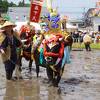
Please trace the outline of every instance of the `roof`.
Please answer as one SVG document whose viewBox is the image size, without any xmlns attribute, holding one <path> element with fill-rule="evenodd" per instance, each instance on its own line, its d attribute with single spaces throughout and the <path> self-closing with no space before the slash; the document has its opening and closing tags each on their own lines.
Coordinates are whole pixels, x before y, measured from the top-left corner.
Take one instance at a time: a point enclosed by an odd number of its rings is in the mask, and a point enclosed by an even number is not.
<svg viewBox="0 0 100 100">
<path fill-rule="evenodd" d="M 84 21 L 82 19 L 79 19 L 75 20 L 69 20 L 70 23 L 82 23 Z"/>
<path fill-rule="evenodd" d="M 100 17 L 100 8 L 90 8 L 85 15 L 85 16 L 92 17 Z"/>
</svg>

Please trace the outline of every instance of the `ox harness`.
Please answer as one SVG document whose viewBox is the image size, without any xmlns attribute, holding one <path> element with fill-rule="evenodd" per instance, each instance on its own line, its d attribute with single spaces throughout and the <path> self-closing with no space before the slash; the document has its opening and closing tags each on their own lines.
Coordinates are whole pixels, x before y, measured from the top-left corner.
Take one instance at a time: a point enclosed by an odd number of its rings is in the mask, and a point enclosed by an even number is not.
<svg viewBox="0 0 100 100">
<path fill-rule="evenodd" d="M 44 47 L 44 52 L 43 52 L 45 57 L 57 57 L 57 59 L 55 63 L 56 64 L 50 65 L 51 69 L 55 71 L 56 72 L 57 72 L 57 68 L 56 70 L 55 66 L 59 67 L 57 66 L 62 59 L 64 52 L 64 42 L 61 42 L 59 52 L 57 53 L 47 51 L 46 45 L 47 46 L 51 43 L 45 42 Z M 56 41 L 56 43 L 55 46 L 57 43 Z"/>
</svg>

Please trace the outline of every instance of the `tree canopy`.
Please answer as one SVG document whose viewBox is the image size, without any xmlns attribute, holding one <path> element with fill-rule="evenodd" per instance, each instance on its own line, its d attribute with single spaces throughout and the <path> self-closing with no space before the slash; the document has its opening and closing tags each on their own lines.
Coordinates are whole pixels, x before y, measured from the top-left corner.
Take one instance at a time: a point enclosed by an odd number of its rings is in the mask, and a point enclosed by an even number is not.
<svg viewBox="0 0 100 100">
<path fill-rule="evenodd" d="M 0 12 L 2 13 L 3 12 L 4 13 L 8 11 L 8 7 L 29 7 L 31 5 L 29 4 L 23 4 L 23 1 L 20 1 L 18 4 L 18 5 L 13 2 L 10 2 L 10 3 L 6 0 L 0 0 Z"/>
<path fill-rule="evenodd" d="M 7 0 L 0 0 L 0 12 L 7 12 L 9 4 Z"/>
</svg>

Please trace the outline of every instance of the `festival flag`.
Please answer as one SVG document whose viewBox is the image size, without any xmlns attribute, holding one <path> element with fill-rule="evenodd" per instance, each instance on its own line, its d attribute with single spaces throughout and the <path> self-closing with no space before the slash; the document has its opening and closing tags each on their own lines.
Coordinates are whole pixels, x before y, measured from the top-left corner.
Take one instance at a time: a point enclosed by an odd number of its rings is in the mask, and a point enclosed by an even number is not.
<svg viewBox="0 0 100 100">
<path fill-rule="evenodd" d="M 40 18 L 41 11 L 43 3 L 43 0 L 31 0 L 31 4 L 30 15 L 30 20 L 31 22 L 35 22 L 38 23 Z"/>
</svg>

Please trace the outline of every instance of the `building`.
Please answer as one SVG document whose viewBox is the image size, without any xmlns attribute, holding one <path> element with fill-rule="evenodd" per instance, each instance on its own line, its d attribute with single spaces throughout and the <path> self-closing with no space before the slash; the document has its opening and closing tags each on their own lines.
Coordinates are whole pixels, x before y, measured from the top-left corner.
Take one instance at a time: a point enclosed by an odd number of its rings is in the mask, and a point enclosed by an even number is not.
<svg viewBox="0 0 100 100">
<path fill-rule="evenodd" d="M 25 20 L 29 19 L 30 11 L 30 7 L 9 7 L 8 10 L 8 12 L 7 12 L 11 19 L 11 20 L 15 22 L 16 21 L 27 21 Z M 42 7 L 42 9 L 41 14 L 44 15 L 47 13 L 48 13 L 47 8 L 46 7 Z"/>
<path fill-rule="evenodd" d="M 85 26 L 83 25 L 84 23 L 82 19 L 76 19 L 74 20 L 68 20 L 70 21 L 68 22 L 74 26 L 78 27 L 79 28 L 83 28 Z"/>
<path fill-rule="evenodd" d="M 84 26 L 87 30 L 88 31 L 94 31 L 95 32 L 100 31 L 100 8 L 90 8 L 86 13 L 84 17 Z"/>
<path fill-rule="evenodd" d="M 76 19 L 74 20 L 69 20 L 68 23 L 77 28 L 77 31 L 81 31 L 79 30 L 84 31 L 84 21 L 81 19 Z"/>
</svg>

